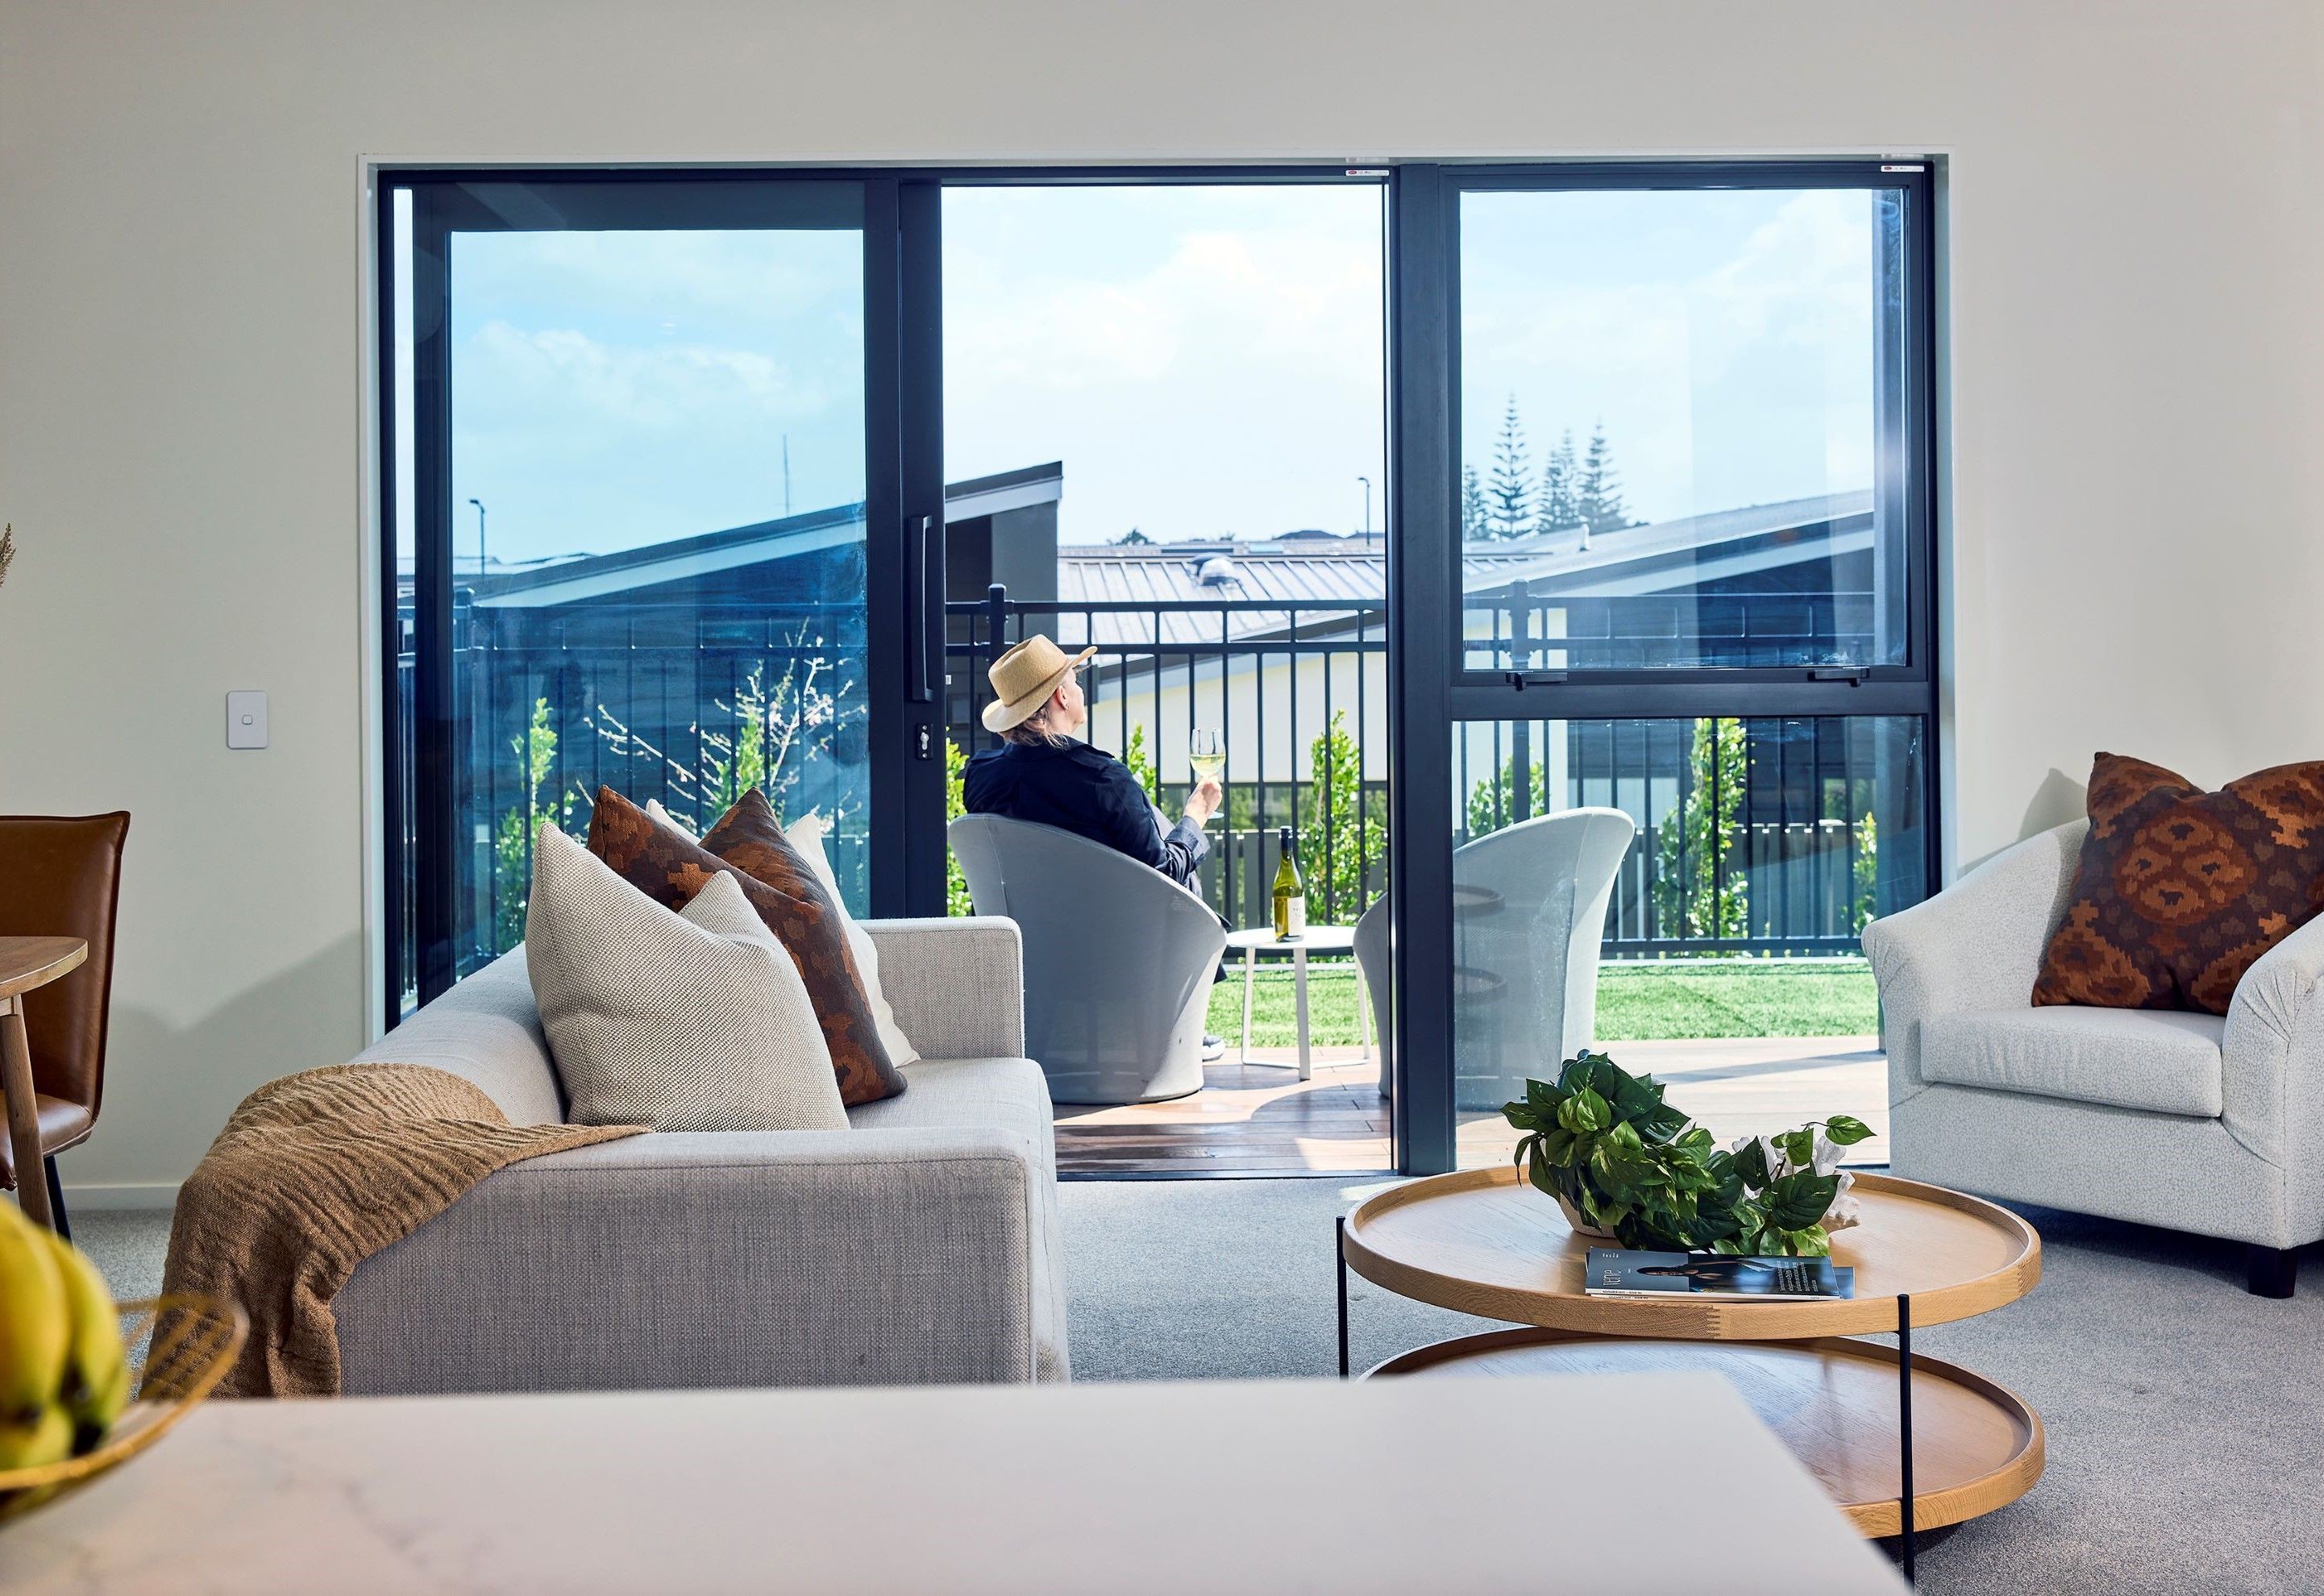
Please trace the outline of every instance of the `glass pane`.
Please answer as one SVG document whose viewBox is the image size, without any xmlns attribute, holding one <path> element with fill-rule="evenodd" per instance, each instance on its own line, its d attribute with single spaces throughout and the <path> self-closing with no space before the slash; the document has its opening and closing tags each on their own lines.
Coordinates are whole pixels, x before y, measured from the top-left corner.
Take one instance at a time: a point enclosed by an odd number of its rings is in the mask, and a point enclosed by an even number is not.
<svg viewBox="0 0 2324 1596">
<path fill-rule="evenodd" d="M 1901 197 L 1899 191 L 1852 189 L 1468 191 L 1460 201 L 1461 432 L 1465 669 L 1474 671 L 1896 664 L 1907 659 L 1902 430 Z"/>
<path fill-rule="evenodd" d="M 532 831 L 542 819 L 584 833 L 598 785 L 662 803 L 686 826 L 705 827 L 740 793 L 759 785 L 787 820 L 818 811 L 836 828 L 830 851 L 850 903 L 864 909 L 868 777 L 864 685 L 864 414 L 862 248 L 859 212 L 844 226 L 718 229 L 454 232 L 449 244 L 454 608 L 462 973 L 521 938 Z"/>
<path fill-rule="evenodd" d="M 392 397 L 391 473 L 397 596 L 392 678 L 383 687 L 392 697 L 398 790 L 390 795 L 390 825 L 397 828 L 397 857 L 403 866 L 389 889 L 395 896 L 394 992 L 390 1019 L 400 1018 L 418 1003 L 419 951 L 415 859 L 418 842 L 415 637 L 412 595 L 417 568 L 415 423 L 413 194 L 407 189 L 392 194 L 391 220 L 392 283 Z"/>
<path fill-rule="evenodd" d="M 943 201 L 948 596 L 954 601 L 947 729 L 955 764 L 993 743 L 980 723 L 993 641 L 984 604 L 994 583 L 1006 589 L 1000 647 L 1031 631 L 1100 650 L 1085 674 L 1090 718 L 1080 734 L 1139 770 L 1173 819 L 1195 778 L 1189 739 L 1199 729 L 1222 738 L 1226 800 L 1197 889 L 1237 928 L 1267 923 L 1279 827 L 1298 827 L 1314 921 L 1350 926 L 1385 887 L 1388 722 L 1385 561 L 1384 189 L 1375 184 L 1145 184 L 947 188 Z M 1341 1003 L 1328 1035 L 1355 1043 L 1353 1005 Z M 954 907 L 968 902 L 955 866 Z"/>
<path fill-rule="evenodd" d="M 1463 1164 L 1506 1162 L 1517 1139 L 1498 1111 L 1587 1044 L 1670 1085 L 1670 1098 L 1727 1139 L 1849 1112 L 1886 1132 L 1886 1080 L 1877 1038 L 1877 1001 L 1858 937 L 1868 919 L 1916 903 L 1928 893 L 1924 723 L 1916 716 L 1477 722 L 1454 728 L 1455 1102 Z M 1880 1161 L 1885 1138 L 1853 1150 L 1859 1161 Z"/>
<path fill-rule="evenodd" d="M 945 714 L 956 807 L 965 803 L 959 770 L 994 741 L 981 723 L 991 656 L 1028 632 L 1098 650 L 1085 672 L 1089 719 L 1076 734 L 1121 757 L 1174 821 L 1199 775 L 1216 774 L 1225 794 L 1194 888 L 1235 929 L 1268 926 L 1280 827 L 1295 828 L 1306 898 L 1308 1078 L 1301 1078 L 1299 985 L 1293 961 L 1274 948 L 1230 955 L 1227 979 L 1212 987 L 1206 1029 L 1223 1044 L 1199 1094 L 1129 1108 L 1058 1107 L 1058 1165 L 1071 1173 L 1379 1171 L 1389 1166 L 1389 1116 L 1365 968 L 1385 979 L 1388 716 L 1385 585 L 1384 189 L 1377 183 L 979 185 L 948 188 L 942 197 L 950 691 Z M 1369 910 L 1370 965 L 1360 969 L 1349 932 Z M 950 904 L 966 913 L 973 900 L 955 864 Z"/>
</svg>

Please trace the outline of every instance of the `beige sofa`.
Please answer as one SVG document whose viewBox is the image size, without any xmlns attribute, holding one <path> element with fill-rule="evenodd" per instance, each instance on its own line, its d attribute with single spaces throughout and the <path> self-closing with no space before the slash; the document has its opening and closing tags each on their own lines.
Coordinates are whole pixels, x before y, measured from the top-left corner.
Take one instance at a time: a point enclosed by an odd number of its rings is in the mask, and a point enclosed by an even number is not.
<svg viewBox="0 0 2324 1596">
<path fill-rule="evenodd" d="M 867 921 L 899 1024 L 923 1055 L 901 1095 L 852 1111 L 846 1131 L 646 1135 L 523 1162 L 488 1177 L 422 1229 L 359 1266 L 335 1304 L 348 1394 L 1056 1380 L 1068 1377 L 1049 1100 L 1042 1071 L 1024 1055 L 1019 937 L 1007 919 Z M 520 948 L 424 1006 L 359 1059 L 435 1065 L 476 1083 L 518 1123 L 560 1121 L 564 1110 Z"/>
</svg>

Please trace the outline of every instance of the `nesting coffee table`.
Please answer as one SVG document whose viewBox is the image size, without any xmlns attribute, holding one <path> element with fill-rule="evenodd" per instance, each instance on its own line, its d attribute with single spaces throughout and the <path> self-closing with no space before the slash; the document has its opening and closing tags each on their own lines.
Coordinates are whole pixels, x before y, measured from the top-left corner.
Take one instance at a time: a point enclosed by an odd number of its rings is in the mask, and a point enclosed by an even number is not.
<svg viewBox="0 0 2324 1596">
<path fill-rule="evenodd" d="M 1998 1205 L 1937 1186 L 1873 1174 L 1856 1177 L 1863 1222 L 1832 1237 L 1832 1261 L 1856 1269 L 1852 1299 L 1763 1303 L 1589 1296 L 1582 1288 L 1587 1250 L 1613 1243 L 1573 1232 L 1555 1204 L 1508 1167 L 1425 1177 L 1374 1195 L 1340 1222 L 1340 1358 L 1348 1374 L 1346 1270 L 1412 1299 L 1526 1327 L 1456 1338 L 1388 1359 L 1369 1377 L 1437 1378 L 1702 1368 L 1723 1373 L 1867 1536 L 1902 1536 L 1909 1577 L 1913 1532 L 1957 1523 L 2018 1500 L 2042 1474 L 2045 1445 L 2039 1415 L 2015 1394 L 1969 1370 L 1911 1352 L 1911 1331 L 1997 1309 L 2031 1291 L 2040 1277 L 2040 1239 L 2031 1225 Z M 1854 1338 L 1893 1333 L 1895 1346 Z"/>
</svg>

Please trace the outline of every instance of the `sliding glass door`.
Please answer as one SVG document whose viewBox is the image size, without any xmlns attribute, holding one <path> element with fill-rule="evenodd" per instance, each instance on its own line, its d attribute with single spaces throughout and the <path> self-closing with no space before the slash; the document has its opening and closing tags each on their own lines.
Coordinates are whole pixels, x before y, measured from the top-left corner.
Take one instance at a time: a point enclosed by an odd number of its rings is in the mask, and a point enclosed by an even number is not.
<svg viewBox="0 0 2324 1596">
<path fill-rule="evenodd" d="M 1238 926 L 1252 920 L 1282 824 L 1305 844 L 1313 917 L 1393 925 L 1388 980 L 1345 972 L 1325 1005 L 1370 1066 L 1360 991 L 1386 987 L 1392 1071 L 1342 1086 L 1347 1117 L 1416 1173 L 1503 1156 L 1498 1107 L 1585 1042 L 1674 1082 L 1673 1098 L 1727 1132 L 1884 1106 L 1869 980 L 1853 949 L 1865 919 L 1917 901 L 1937 881 L 1932 194 L 1921 166 L 1827 163 L 1176 171 L 388 175 L 379 208 L 389 1014 L 431 997 L 521 937 L 532 833 L 543 822 L 583 831 L 601 784 L 700 825 L 753 784 L 787 816 L 822 815 L 849 902 L 875 916 L 965 908 L 944 835 L 992 655 L 1029 629 L 1099 645 L 1091 731 L 1167 799 L 1191 779 L 1194 733 L 1228 734 L 1220 855 L 1204 890 Z"/>
<path fill-rule="evenodd" d="M 1408 785 L 1397 848 L 1407 1052 L 1408 1168 L 1506 1161 L 1513 1138 L 1498 1111 L 1586 1044 L 1673 1084 L 1672 1098 L 1724 1135 L 1758 1133 L 1840 1110 L 1886 1119 L 1871 982 L 1856 950 L 1863 923 L 1925 896 L 1936 873 L 1928 184 L 1921 167 L 1834 166 L 1403 169 L 1399 175 L 1401 758 L 1450 780 Z"/>
<path fill-rule="evenodd" d="M 390 833 L 392 1013 L 430 996 L 521 940 L 534 833 L 544 822 L 585 833 L 595 792 L 606 786 L 702 828 L 744 790 L 761 787 L 784 816 L 822 815 L 843 891 L 858 912 L 902 898 L 901 853 L 872 849 L 874 820 L 899 797 L 908 672 L 900 319 L 900 184 L 772 178 L 630 182 L 413 179 L 391 185 L 383 199 L 392 579 L 387 595 L 394 820 Z"/>
</svg>

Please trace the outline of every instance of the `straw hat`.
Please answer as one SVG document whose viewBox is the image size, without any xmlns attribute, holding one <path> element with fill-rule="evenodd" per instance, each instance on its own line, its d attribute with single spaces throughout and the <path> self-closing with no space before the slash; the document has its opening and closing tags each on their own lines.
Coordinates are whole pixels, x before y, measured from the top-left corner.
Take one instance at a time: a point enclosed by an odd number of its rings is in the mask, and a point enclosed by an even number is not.
<svg viewBox="0 0 2324 1596">
<path fill-rule="evenodd" d="M 1068 657 L 1048 636 L 1036 633 L 1010 648 L 992 663 L 987 673 L 997 699 L 983 709 L 982 718 L 987 730 L 999 734 L 1019 724 L 1037 712 L 1070 673 L 1095 655 L 1095 646 L 1085 648 L 1077 655 Z"/>
</svg>

